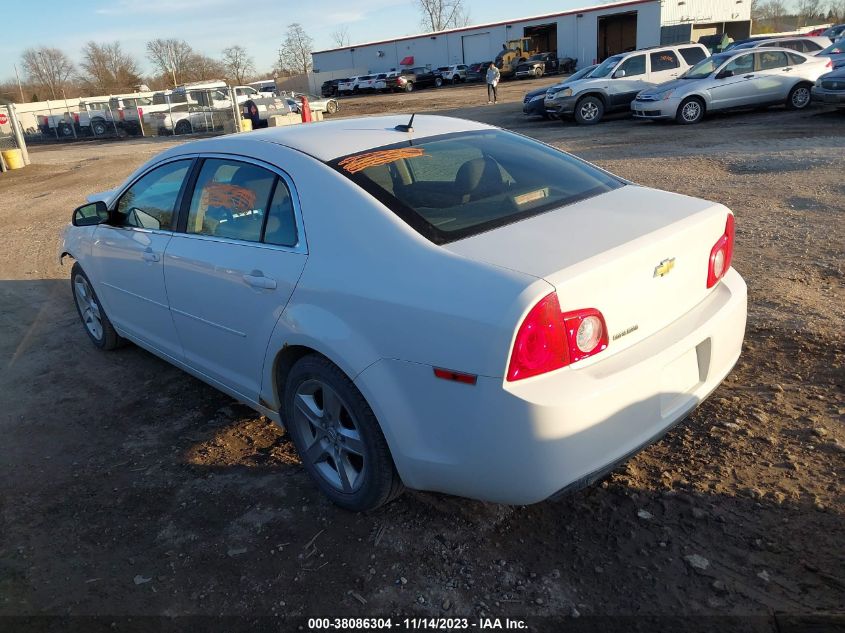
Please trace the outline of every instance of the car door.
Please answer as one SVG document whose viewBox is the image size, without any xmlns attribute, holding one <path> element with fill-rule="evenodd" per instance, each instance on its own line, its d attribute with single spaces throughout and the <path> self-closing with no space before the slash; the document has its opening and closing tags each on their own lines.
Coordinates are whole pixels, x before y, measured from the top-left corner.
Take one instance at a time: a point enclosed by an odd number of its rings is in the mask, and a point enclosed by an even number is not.
<svg viewBox="0 0 845 633">
<path fill-rule="evenodd" d="M 713 85 L 710 89 L 711 97 L 710 110 L 724 109 L 754 104 L 758 101 L 757 88 L 753 82 L 756 78 L 755 67 L 755 55 L 752 51 L 734 58 L 716 73 Z"/>
<path fill-rule="evenodd" d="M 646 66 L 646 54 L 637 54 L 627 58 L 614 70 L 611 79 L 608 83 L 609 99 L 610 106 L 615 109 L 629 107 L 638 92 L 651 85 L 648 81 Z"/>
<path fill-rule="evenodd" d="M 172 238 L 176 212 L 180 204 L 187 175 L 193 163 L 193 158 L 180 158 L 160 165 L 142 175 L 119 196 L 112 210 L 109 223 L 98 226 L 94 236 L 91 261 L 95 269 L 91 277 L 113 323 L 118 330 L 174 358 L 181 359 L 182 351 L 170 313 L 163 268 L 164 251 Z"/>
<path fill-rule="evenodd" d="M 785 100 L 791 88 L 794 84 L 796 74 L 794 68 L 790 65 L 786 51 L 777 51 L 772 50 L 756 52 L 756 76 L 754 81 L 757 97 L 756 103 L 767 103 Z"/>
<path fill-rule="evenodd" d="M 273 167 L 243 158 L 211 156 L 204 158 L 179 232 L 175 233 L 166 250 L 164 264 L 167 289 L 174 323 L 183 347 L 186 362 L 197 370 L 257 403 L 267 342 L 294 289 L 305 264 L 307 253 L 295 191 L 289 178 Z"/>
<path fill-rule="evenodd" d="M 653 52 L 649 54 L 649 82 L 656 85 L 676 79 L 681 73 L 681 63 L 676 52 L 671 49 L 666 49 Z"/>
</svg>

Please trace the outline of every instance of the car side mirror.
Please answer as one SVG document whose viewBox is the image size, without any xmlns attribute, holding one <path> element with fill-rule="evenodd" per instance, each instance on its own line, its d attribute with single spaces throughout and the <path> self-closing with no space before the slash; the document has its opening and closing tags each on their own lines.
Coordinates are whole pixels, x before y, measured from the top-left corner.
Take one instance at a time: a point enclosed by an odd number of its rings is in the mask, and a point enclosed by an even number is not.
<svg viewBox="0 0 845 633">
<path fill-rule="evenodd" d="M 727 70 L 723 70 L 715 77 L 718 79 L 722 79 L 731 77 L 735 76 L 732 70 L 729 70 L 725 69 Z"/>
<path fill-rule="evenodd" d="M 109 218 L 109 212 L 106 204 L 101 200 L 78 207 L 74 212 L 72 218 L 72 224 L 75 226 L 92 226 L 101 224 L 107 222 Z"/>
<path fill-rule="evenodd" d="M 613 78 L 624 78 L 626 75 L 626 71 L 624 70 L 618 70 L 613 74 Z"/>
</svg>

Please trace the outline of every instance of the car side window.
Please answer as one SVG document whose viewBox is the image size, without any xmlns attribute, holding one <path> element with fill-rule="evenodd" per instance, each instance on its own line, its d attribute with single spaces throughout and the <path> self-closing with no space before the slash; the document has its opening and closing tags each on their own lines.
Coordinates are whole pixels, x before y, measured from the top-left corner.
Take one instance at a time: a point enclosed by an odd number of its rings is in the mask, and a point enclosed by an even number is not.
<svg viewBox="0 0 845 633">
<path fill-rule="evenodd" d="M 625 78 L 645 74 L 646 70 L 645 55 L 636 55 L 625 60 L 616 70 L 617 74 L 621 70 L 625 70 Z"/>
<path fill-rule="evenodd" d="M 775 51 L 766 51 L 757 54 L 758 58 L 759 67 L 761 71 L 780 68 L 784 67 L 788 65 L 786 54 L 785 52 Z"/>
<path fill-rule="evenodd" d="M 812 53 L 821 50 L 822 48 L 817 42 L 810 40 L 804 40 L 800 41 L 803 46 L 803 50 L 798 48 L 799 52 L 803 52 Z"/>
<path fill-rule="evenodd" d="M 679 49 L 680 54 L 688 65 L 693 66 L 708 56 L 698 47 L 688 47 Z"/>
<path fill-rule="evenodd" d="M 290 192 L 283 179 L 278 179 L 274 193 L 269 207 L 263 239 L 265 243 L 283 246 L 292 247 L 296 245 L 298 240 L 293 204 Z"/>
<path fill-rule="evenodd" d="M 680 63 L 674 52 L 669 50 L 665 51 L 655 52 L 650 54 L 651 68 L 651 72 L 657 72 L 674 69 L 680 67 Z"/>
<path fill-rule="evenodd" d="M 807 60 L 803 56 L 793 53 L 787 51 L 787 55 L 789 59 L 789 63 L 792 65 L 798 65 L 803 63 Z"/>
<path fill-rule="evenodd" d="M 168 163 L 149 172 L 131 186 L 120 198 L 117 204 L 114 223 L 119 226 L 166 230 L 172 230 L 176 206 L 183 183 L 191 165 L 192 160 L 181 160 Z"/>
<path fill-rule="evenodd" d="M 725 66 L 724 71 L 732 71 L 734 75 L 738 75 L 753 72 L 754 70 L 754 54 L 745 54 L 747 55 L 742 55 L 734 59 Z"/>
<path fill-rule="evenodd" d="M 187 225 L 187 233 L 259 242 L 266 212 L 276 175 L 269 171 L 253 164 L 225 159 L 206 159 L 203 164 L 192 196 Z"/>
</svg>

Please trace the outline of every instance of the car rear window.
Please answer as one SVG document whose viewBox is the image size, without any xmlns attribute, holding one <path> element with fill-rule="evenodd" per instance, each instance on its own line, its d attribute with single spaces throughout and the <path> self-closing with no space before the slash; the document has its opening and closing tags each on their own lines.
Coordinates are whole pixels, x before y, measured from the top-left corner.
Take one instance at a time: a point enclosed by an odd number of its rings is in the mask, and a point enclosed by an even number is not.
<svg viewBox="0 0 845 633">
<path fill-rule="evenodd" d="M 610 191 L 625 185 L 623 181 L 568 154 L 522 136 L 498 130 L 457 133 L 398 143 L 339 158 L 328 164 L 375 197 L 413 228 L 436 244 L 445 244 Z"/>
<path fill-rule="evenodd" d="M 681 48 L 678 50 L 688 65 L 693 66 L 707 57 L 706 53 L 699 47 L 689 47 L 685 48 Z"/>
</svg>

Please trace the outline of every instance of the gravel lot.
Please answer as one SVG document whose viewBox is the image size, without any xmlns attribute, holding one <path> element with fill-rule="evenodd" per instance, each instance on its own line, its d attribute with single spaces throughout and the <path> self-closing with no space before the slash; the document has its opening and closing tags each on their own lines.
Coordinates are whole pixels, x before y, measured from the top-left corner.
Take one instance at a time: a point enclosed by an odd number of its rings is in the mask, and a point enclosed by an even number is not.
<svg viewBox="0 0 845 633">
<path fill-rule="evenodd" d="M 845 239 L 843 148 L 845 113 L 819 107 L 797 114 L 780 109 L 719 116 L 693 127 L 635 122 L 620 116 L 594 127 L 524 119 L 519 101 L 523 91 L 552 81 L 503 83 L 501 104 L 488 107 L 483 85 L 344 99 L 341 114 L 437 111 L 494 123 L 554 144 L 639 183 L 723 202 L 738 216 L 735 265 L 749 284 L 749 317 L 745 351 L 734 371 L 712 397 L 663 440 L 632 459 L 600 484 L 564 499 L 525 507 L 498 506 L 426 493 L 409 493 L 382 510 L 357 516 L 334 508 L 311 486 L 284 432 L 248 409 L 134 346 L 107 355 L 93 349 L 78 321 L 68 285 L 69 267 L 57 265 L 58 233 L 86 194 L 115 186 L 140 163 L 178 140 L 135 140 L 32 150 L 33 166 L 0 176 L 0 404 L 0 615 L 390 615 L 745 615 L 845 613 L 845 504 L 842 496 L 845 410 L 843 258 Z M 745 630 L 774 630 L 768 620 L 749 622 Z"/>
</svg>

